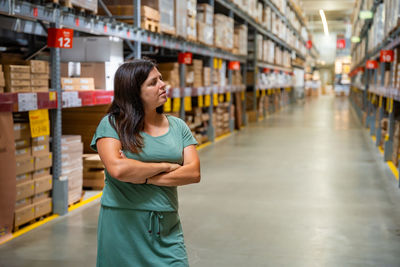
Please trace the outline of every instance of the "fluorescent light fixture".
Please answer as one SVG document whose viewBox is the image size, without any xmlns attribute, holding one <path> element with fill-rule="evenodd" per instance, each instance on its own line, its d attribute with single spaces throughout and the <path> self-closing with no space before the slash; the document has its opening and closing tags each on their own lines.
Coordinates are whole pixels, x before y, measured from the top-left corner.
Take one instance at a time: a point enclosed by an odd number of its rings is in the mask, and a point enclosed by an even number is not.
<svg viewBox="0 0 400 267">
<path fill-rule="evenodd" d="M 325 35 L 328 36 L 329 36 L 329 32 L 327 23 L 324 11 L 321 8 L 319 11 L 323 25 Z"/>
<path fill-rule="evenodd" d="M 360 41 L 360 37 L 356 36 L 352 36 L 354 37 L 351 37 L 351 42 L 354 43 L 359 43 Z"/>
<path fill-rule="evenodd" d="M 372 11 L 368 10 L 362 10 L 364 11 L 360 11 L 359 16 L 359 18 L 364 20 L 368 19 L 372 19 L 373 18 L 373 14 Z"/>
</svg>

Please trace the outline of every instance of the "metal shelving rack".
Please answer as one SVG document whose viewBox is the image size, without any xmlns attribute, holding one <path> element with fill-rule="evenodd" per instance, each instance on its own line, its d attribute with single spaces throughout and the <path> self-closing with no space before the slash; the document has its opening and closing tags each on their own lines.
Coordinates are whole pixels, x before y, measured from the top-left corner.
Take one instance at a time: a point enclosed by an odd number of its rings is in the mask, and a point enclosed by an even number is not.
<svg viewBox="0 0 400 267">
<path fill-rule="evenodd" d="M 383 157 L 385 162 L 391 163 L 392 158 L 395 120 L 395 111 L 400 104 L 400 94 L 398 88 L 393 88 L 393 63 L 387 63 L 381 62 L 379 67 L 380 69 L 380 78 L 377 69 L 365 69 L 363 76 L 364 83 L 362 87 L 354 84 L 354 76 L 352 79 L 352 87 L 350 98 L 352 104 L 360 118 L 366 113 L 365 127 L 369 128 L 371 136 L 375 137 L 375 144 L 378 148 L 383 140 L 384 141 L 383 150 Z M 365 46 L 365 56 L 353 67 L 353 71 L 358 69 L 366 65 L 367 60 L 379 60 L 380 50 L 391 50 L 400 46 L 400 27 L 398 27 L 382 40 L 381 44 L 376 47 L 371 51 L 368 51 L 368 41 L 367 37 L 372 25 L 372 20 L 368 20 L 364 24 L 360 32 L 360 39 L 366 39 Z M 386 115 L 389 123 L 387 136 L 382 136 L 381 131 L 381 123 L 375 124 L 377 116 L 380 122 Z M 388 67 L 391 68 L 388 86 L 384 86 L 385 71 Z M 384 2 L 381 0 L 375 0 L 370 11 L 375 15 L 378 5 Z M 351 53 L 354 53 L 361 42 L 354 46 Z M 357 105 L 357 98 L 362 98 L 361 105 Z M 360 20 L 357 17 L 356 23 Z M 380 82 L 378 84 L 378 78 Z M 399 163 L 398 170 L 400 166 Z"/>
<path fill-rule="evenodd" d="M 291 68 L 284 67 L 272 64 L 260 63 L 256 60 L 250 60 L 245 56 L 239 56 L 226 51 L 169 36 L 148 31 L 140 28 L 140 19 L 135 20 L 135 25 L 112 21 L 108 18 L 91 15 L 77 14 L 56 5 L 40 5 L 25 1 L 11 0 L 0 0 L 0 28 L 23 33 L 42 36 L 47 36 L 47 27 L 62 28 L 70 28 L 76 31 L 94 35 L 111 36 L 134 42 L 133 51 L 135 58 L 141 58 L 141 44 L 145 44 L 179 51 L 190 52 L 196 55 L 200 55 L 208 58 L 208 64 L 212 69 L 214 58 L 232 61 L 240 61 L 243 81 L 246 82 L 247 68 L 252 68 L 256 76 L 257 68 L 268 68 L 279 71 L 290 72 Z M 80 98 L 83 106 L 87 106 L 110 103 L 113 95 L 106 91 L 84 92 L 62 92 L 60 82 L 60 48 L 51 48 L 51 61 L 52 65 L 51 80 L 51 93 L 31 93 L 36 95 L 37 99 L 36 109 L 44 108 L 50 110 L 52 120 L 51 124 L 53 145 L 53 202 L 54 212 L 62 215 L 68 212 L 68 181 L 61 181 L 61 136 L 62 132 L 61 117 L 62 109 L 69 106 L 61 100 L 67 96 Z M 239 18 L 250 28 L 275 42 L 275 44 L 290 52 L 295 52 L 298 57 L 305 60 L 307 55 L 305 55 L 266 29 L 229 0 L 208 0 L 210 6 L 219 5 L 227 9 L 230 17 Z M 247 86 L 232 86 L 232 72 L 228 70 L 228 86 L 215 86 L 200 88 L 184 88 L 184 83 L 181 84 L 181 88 L 173 88 L 167 93 L 171 96 L 181 97 L 181 116 L 184 117 L 184 105 L 183 96 L 196 96 L 206 94 L 233 92 L 244 92 Z M 0 110 L 11 112 L 22 111 L 18 106 L 18 99 L 23 93 L 0 94 Z M 270 0 L 262 0 L 264 4 L 269 6 L 272 10 L 297 37 L 304 46 L 306 42 L 301 35 Z M 246 100 L 242 96 L 243 116 L 243 121 L 246 126 Z M 180 64 L 180 80 L 184 82 L 185 72 L 185 66 Z M 212 142 L 215 138 L 214 129 L 210 126 L 208 135 Z M 297 12 L 288 0 L 289 7 L 293 9 L 304 27 L 305 25 Z M 213 96 L 209 109 L 210 118 L 212 121 L 213 109 Z M 135 8 L 135 17 L 140 18 L 140 8 Z M 140 0 L 134 0 L 134 7 L 140 7 Z M 309 52 L 312 57 L 316 57 L 317 51 Z M 288 85 L 281 85 L 276 88 L 267 89 L 282 89 Z M 258 89 L 254 84 L 253 89 L 255 97 Z M 230 129 L 233 130 L 233 122 L 230 120 Z M 229 105 L 232 106 L 232 96 Z"/>
</svg>

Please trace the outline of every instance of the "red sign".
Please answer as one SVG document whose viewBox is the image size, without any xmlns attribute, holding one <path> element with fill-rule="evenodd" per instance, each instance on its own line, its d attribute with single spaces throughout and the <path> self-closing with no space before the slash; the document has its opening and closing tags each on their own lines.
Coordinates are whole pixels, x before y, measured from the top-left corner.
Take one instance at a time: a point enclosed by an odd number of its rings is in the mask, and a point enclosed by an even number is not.
<svg viewBox="0 0 400 267">
<path fill-rule="evenodd" d="M 394 60 L 394 51 L 392 50 L 381 50 L 380 53 L 380 62 L 393 62 Z"/>
<path fill-rule="evenodd" d="M 189 65 L 187 64 L 192 64 L 193 54 L 189 52 L 184 52 L 186 53 L 179 53 L 178 57 L 178 61 L 180 64 L 184 64 Z"/>
<path fill-rule="evenodd" d="M 240 70 L 240 62 L 238 61 L 230 61 L 229 64 L 228 69 L 231 70 Z"/>
<path fill-rule="evenodd" d="M 264 73 L 268 73 L 270 70 L 268 68 L 264 68 L 263 71 Z"/>
<path fill-rule="evenodd" d="M 346 45 L 346 40 L 344 39 L 337 39 L 337 49 L 345 49 Z"/>
<path fill-rule="evenodd" d="M 306 43 L 306 47 L 307 49 L 311 49 L 312 47 L 312 41 L 310 40 L 309 39 Z"/>
<path fill-rule="evenodd" d="M 377 69 L 378 67 L 378 62 L 375 60 L 368 60 L 366 63 L 366 68 L 369 69 Z"/>
<path fill-rule="evenodd" d="M 73 31 L 74 30 L 70 29 L 49 28 L 48 31 L 48 38 L 47 43 L 48 47 L 59 48 L 64 48 L 71 49 L 73 45 Z"/>
</svg>

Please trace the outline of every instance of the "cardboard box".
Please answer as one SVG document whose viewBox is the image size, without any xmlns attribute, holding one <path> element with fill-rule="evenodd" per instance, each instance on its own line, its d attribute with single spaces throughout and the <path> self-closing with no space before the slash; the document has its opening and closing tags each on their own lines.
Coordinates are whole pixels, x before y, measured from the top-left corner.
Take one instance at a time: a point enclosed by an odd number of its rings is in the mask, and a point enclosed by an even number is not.
<svg viewBox="0 0 400 267">
<path fill-rule="evenodd" d="M 33 196 L 34 194 L 34 182 L 35 181 L 31 180 L 16 185 L 16 201 L 29 197 Z"/>
<path fill-rule="evenodd" d="M 26 148 L 18 149 L 15 150 L 15 155 L 17 160 L 20 159 L 28 158 L 32 156 L 32 152 L 30 147 Z"/>
<path fill-rule="evenodd" d="M 95 88 L 94 83 L 94 79 L 92 78 L 61 78 L 61 81 L 62 89 L 67 90 L 94 90 Z"/>
<path fill-rule="evenodd" d="M 47 86 L 31 86 L 31 91 L 34 92 L 47 92 L 49 91 L 49 87 Z"/>
<path fill-rule="evenodd" d="M 31 73 L 35 73 L 48 74 L 49 72 L 49 62 L 47 61 L 35 60 L 31 60 L 29 61 L 30 65 L 30 71 Z"/>
<path fill-rule="evenodd" d="M 197 38 L 200 43 L 207 45 L 213 45 L 214 41 L 214 30 L 213 26 L 204 23 L 200 21 L 198 21 L 197 24 Z"/>
<path fill-rule="evenodd" d="M 31 82 L 31 86 L 34 87 L 48 87 L 49 85 L 49 81 L 48 79 L 42 80 L 44 79 L 32 79 Z"/>
<path fill-rule="evenodd" d="M 11 87 L 30 87 L 31 85 L 31 81 L 29 80 L 22 80 L 12 79 L 7 81 L 6 82 L 6 86 Z"/>
<path fill-rule="evenodd" d="M 80 151 L 76 152 L 62 153 L 61 158 L 63 163 L 64 162 L 75 162 L 79 160 L 81 160 L 83 153 L 82 155 L 82 151 Z M 67 165 L 69 165 L 68 163 Z"/>
<path fill-rule="evenodd" d="M 14 123 L 14 140 L 16 140 L 29 139 L 31 136 L 29 123 Z"/>
<path fill-rule="evenodd" d="M 32 198 L 30 197 L 29 197 L 16 201 L 15 205 L 15 209 L 20 209 L 28 206 L 32 204 Z"/>
<path fill-rule="evenodd" d="M 14 72 L 30 73 L 30 66 L 22 65 L 4 65 L 4 71 L 6 74 Z"/>
<path fill-rule="evenodd" d="M 15 143 L 15 149 L 29 148 L 31 145 L 31 139 L 29 138 L 25 138 L 27 139 L 16 140 Z"/>
<path fill-rule="evenodd" d="M 44 192 L 52 190 L 52 177 L 51 175 L 47 175 L 40 178 L 36 178 L 34 181 L 35 187 L 34 194 L 38 194 Z"/>
<path fill-rule="evenodd" d="M 176 35 L 180 37 L 185 38 L 187 37 L 187 0 L 175 0 L 175 19 L 176 31 Z"/>
<path fill-rule="evenodd" d="M 77 188 L 73 190 L 70 190 L 68 193 L 68 205 L 70 205 L 77 202 L 78 201 L 82 198 L 82 188 Z"/>
<path fill-rule="evenodd" d="M 82 152 L 83 154 L 83 143 L 81 142 L 78 143 L 64 144 L 61 145 L 61 149 L 62 153 L 71 153 Z"/>
<path fill-rule="evenodd" d="M 86 77 L 94 77 L 94 85 L 95 89 L 113 91 L 114 89 L 114 79 L 115 73 L 119 67 L 123 63 L 117 62 L 86 62 L 81 64 L 81 71 L 80 75 Z"/>
<path fill-rule="evenodd" d="M 35 213 L 34 216 L 36 218 L 46 215 L 52 212 L 52 198 L 49 198 L 41 200 L 34 204 Z"/>
<path fill-rule="evenodd" d="M 49 148 L 49 144 L 44 145 L 32 146 L 32 156 L 36 156 L 35 157 L 39 156 L 43 156 L 49 154 L 50 152 Z"/>
<path fill-rule="evenodd" d="M 18 175 L 34 171 L 34 158 L 31 156 L 29 156 L 29 157 L 21 159 L 17 159 L 16 162 L 16 175 Z"/>
<path fill-rule="evenodd" d="M 175 26 L 175 1 L 165 0 L 159 0 L 158 6 L 158 10 L 160 13 L 160 28 L 161 32 L 164 32 L 170 34 L 175 35 L 176 31 Z"/>
<path fill-rule="evenodd" d="M 16 177 L 16 183 L 18 184 L 26 182 L 32 180 L 32 173 L 26 173 L 18 175 Z"/>
<path fill-rule="evenodd" d="M 15 161 L 15 149 L 13 131 L 13 114 L 10 112 L 0 112 L 0 168 L 1 172 L 0 179 L 0 201 L 1 205 L 0 212 L 0 243 L 7 240 L 12 237 L 11 232 L 13 227 L 14 207 L 16 200 L 16 168 L 15 164 L 9 164 Z"/>
<path fill-rule="evenodd" d="M 17 93 L 31 92 L 32 90 L 30 86 L 23 86 L 21 87 L 6 87 L 6 92 Z"/>
<path fill-rule="evenodd" d="M 33 179 L 35 179 L 48 175 L 50 175 L 50 168 L 46 168 L 42 169 L 33 171 L 32 176 Z"/>
<path fill-rule="evenodd" d="M 44 199 L 46 199 L 50 197 L 50 191 L 46 191 L 48 192 L 44 192 L 37 194 L 36 194 L 31 198 L 32 200 L 32 204 L 35 204 L 39 202 Z"/>
<path fill-rule="evenodd" d="M 32 73 L 31 72 L 30 77 L 31 80 L 36 79 L 45 80 L 49 80 L 50 78 L 49 74 L 45 73 Z"/>
<path fill-rule="evenodd" d="M 85 169 L 103 169 L 105 168 L 104 165 L 101 160 L 99 155 L 97 154 L 84 154 L 83 157 L 83 164 Z"/>
<path fill-rule="evenodd" d="M 28 206 L 18 209 L 15 210 L 14 221 L 14 227 L 17 227 L 30 221 L 34 219 L 34 211 L 35 213 L 34 205 L 32 204 L 28 205 Z"/>
<path fill-rule="evenodd" d="M 30 139 L 32 140 L 32 146 L 47 145 L 50 143 L 50 137 L 46 135 L 47 136 L 41 136 Z"/>
<path fill-rule="evenodd" d="M 29 80 L 27 81 L 31 80 L 31 75 L 30 73 L 20 72 L 10 72 L 9 74 L 8 72 L 8 77 L 13 80 Z"/>
<path fill-rule="evenodd" d="M 63 179 L 67 179 L 68 181 L 68 186 L 69 190 L 72 190 L 76 188 L 82 188 L 83 178 L 83 170 L 78 170 L 66 175 L 62 175 Z"/>
<path fill-rule="evenodd" d="M 48 153 L 40 156 L 36 156 L 35 159 L 34 166 L 35 170 L 39 170 L 52 167 L 52 153 Z"/>
<path fill-rule="evenodd" d="M 201 22 L 212 26 L 214 18 L 213 17 L 214 13 L 214 9 L 211 5 L 207 4 L 198 4 L 197 7 L 197 20 Z"/>
</svg>

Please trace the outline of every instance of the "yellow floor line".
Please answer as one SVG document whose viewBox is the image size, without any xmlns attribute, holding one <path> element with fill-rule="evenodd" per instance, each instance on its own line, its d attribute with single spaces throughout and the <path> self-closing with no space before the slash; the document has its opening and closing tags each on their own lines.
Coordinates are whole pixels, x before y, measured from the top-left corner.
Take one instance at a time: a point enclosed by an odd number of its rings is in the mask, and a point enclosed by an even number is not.
<svg viewBox="0 0 400 267">
<path fill-rule="evenodd" d="M 198 151 L 212 144 L 213 143 L 209 141 L 203 144 L 198 146 L 197 149 Z"/>
<path fill-rule="evenodd" d="M 394 165 L 392 161 L 388 161 L 387 163 L 389 167 L 396 179 L 397 181 L 399 178 L 399 174 L 398 170 L 395 165 Z"/>
<path fill-rule="evenodd" d="M 232 133 L 228 133 L 226 134 L 225 134 L 219 137 L 215 138 L 215 143 L 220 141 L 230 136 L 231 134 Z"/>
<path fill-rule="evenodd" d="M 375 136 L 371 136 L 372 139 L 375 143 L 376 141 L 376 137 Z"/>
<path fill-rule="evenodd" d="M 22 235 L 40 226 L 45 224 L 50 221 L 60 216 L 56 214 L 54 214 L 42 220 L 28 226 L 20 230 L 13 233 L 11 238 L 5 241 L 0 243 L 0 245 L 1 245 L 9 241 L 13 240 L 13 239 Z"/>
<path fill-rule="evenodd" d="M 384 151 L 382 147 L 380 145 L 378 148 L 381 154 L 383 155 L 384 153 Z"/>
<path fill-rule="evenodd" d="M 76 209 L 97 199 L 101 197 L 102 196 L 102 192 L 101 192 L 97 194 L 96 195 L 89 198 L 76 204 L 72 205 L 68 208 L 68 211 L 71 211 Z"/>
</svg>

